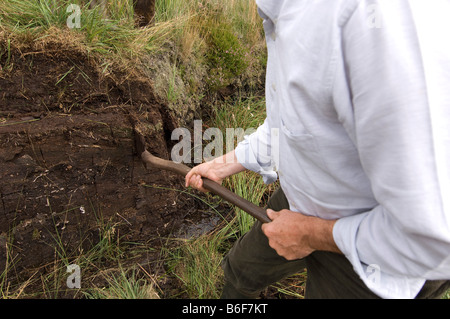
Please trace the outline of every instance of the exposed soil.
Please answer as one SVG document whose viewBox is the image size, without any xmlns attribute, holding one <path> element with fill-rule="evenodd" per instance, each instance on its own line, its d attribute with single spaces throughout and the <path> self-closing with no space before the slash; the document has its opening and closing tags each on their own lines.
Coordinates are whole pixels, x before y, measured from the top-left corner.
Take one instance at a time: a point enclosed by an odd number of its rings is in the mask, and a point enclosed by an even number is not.
<svg viewBox="0 0 450 319">
<path fill-rule="evenodd" d="M 162 171 L 145 168 L 135 153 L 133 132 L 129 114 L 137 116 L 145 129 L 148 149 L 157 156 L 169 159 L 171 131 L 182 122 L 173 117 L 166 106 L 154 96 L 151 81 L 137 75 L 118 70 L 108 75 L 102 74 L 98 62 L 79 52 L 50 46 L 38 51 L 32 48 L 28 50 L 12 50 L 8 68 L 0 69 L 0 274 L 4 269 L 8 252 L 13 252 L 16 272 L 50 263 L 55 257 L 56 238 L 60 239 L 66 250 L 79 249 L 80 240 L 90 244 L 86 238 L 90 236 L 94 242 L 98 235 L 99 220 L 119 222 L 121 234 L 128 241 L 148 241 L 154 238 L 182 232 L 181 226 L 186 220 L 202 216 L 199 202 L 192 197 L 176 190 L 182 189 L 182 178 Z M 0 60 L 0 67 L 7 63 L 5 54 Z M 7 246 L 13 237 L 13 249 Z"/>
</svg>

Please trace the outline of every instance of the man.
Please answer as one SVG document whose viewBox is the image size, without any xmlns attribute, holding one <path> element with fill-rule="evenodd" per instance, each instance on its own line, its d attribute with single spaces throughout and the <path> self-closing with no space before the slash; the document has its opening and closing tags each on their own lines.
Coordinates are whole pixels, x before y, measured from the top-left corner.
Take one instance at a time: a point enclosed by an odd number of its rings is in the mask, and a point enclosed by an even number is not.
<svg viewBox="0 0 450 319">
<path fill-rule="evenodd" d="M 229 154 L 193 168 L 186 176 L 186 184 L 202 190 L 201 175 L 220 183 L 226 177 L 247 169 L 260 173 L 268 184 L 279 177 L 281 188 L 270 199 L 268 214 L 272 222 L 262 225 L 258 223 L 238 241 L 223 262 L 226 281 L 223 298 L 254 298 L 268 285 L 286 276 L 307 268 L 306 298 L 439 298 L 450 286 L 450 131 L 450 45 L 447 34 L 450 29 L 450 0 L 397 0 L 325 0 L 305 1 L 283 0 L 257 0 L 259 12 L 264 21 L 268 53 L 266 88 L 267 118 L 254 134 L 248 136 Z"/>
</svg>

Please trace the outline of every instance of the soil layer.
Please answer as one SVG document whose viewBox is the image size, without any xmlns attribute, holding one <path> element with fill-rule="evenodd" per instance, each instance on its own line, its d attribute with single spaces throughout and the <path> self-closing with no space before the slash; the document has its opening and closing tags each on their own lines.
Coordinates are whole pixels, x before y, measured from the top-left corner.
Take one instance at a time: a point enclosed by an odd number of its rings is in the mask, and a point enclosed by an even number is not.
<svg viewBox="0 0 450 319">
<path fill-rule="evenodd" d="M 94 242 L 98 235 L 99 222 L 112 220 L 120 224 L 122 236 L 129 241 L 147 241 L 154 237 L 166 236 L 179 230 L 184 220 L 197 212 L 198 204 L 193 197 L 176 190 L 182 189 L 182 178 L 166 172 L 145 168 L 135 153 L 133 130 L 129 118 L 130 114 L 137 116 L 144 128 L 149 150 L 157 156 L 169 158 L 170 132 L 181 123 L 169 113 L 168 108 L 153 95 L 151 80 L 118 70 L 105 76 L 98 67 L 99 62 L 79 52 L 50 46 L 40 50 L 11 50 L 10 56 L 3 55 L 0 64 L 0 274 L 10 260 L 14 260 L 15 272 L 39 266 L 54 260 L 56 247 L 62 243 L 65 250 L 80 249 L 80 242 Z"/>
</svg>

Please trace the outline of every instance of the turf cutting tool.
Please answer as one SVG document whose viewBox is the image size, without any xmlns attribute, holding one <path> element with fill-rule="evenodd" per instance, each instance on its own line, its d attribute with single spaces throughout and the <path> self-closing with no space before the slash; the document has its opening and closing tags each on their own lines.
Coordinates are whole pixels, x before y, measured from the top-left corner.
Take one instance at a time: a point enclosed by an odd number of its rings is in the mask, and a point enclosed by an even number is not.
<svg viewBox="0 0 450 319">
<path fill-rule="evenodd" d="M 271 221 L 267 215 L 265 209 L 258 206 L 239 196 L 225 187 L 207 178 L 203 178 L 203 187 L 214 194 L 219 196 L 230 203 L 238 207 L 263 223 L 267 223 Z M 184 176 L 190 171 L 189 167 L 183 164 L 159 158 L 151 154 L 146 148 L 146 144 L 144 136 L 134 127 L 135 143 L 137 153 L 145 164 L 152 167 L 170 171 L 179 175 Z"/>
</svg>

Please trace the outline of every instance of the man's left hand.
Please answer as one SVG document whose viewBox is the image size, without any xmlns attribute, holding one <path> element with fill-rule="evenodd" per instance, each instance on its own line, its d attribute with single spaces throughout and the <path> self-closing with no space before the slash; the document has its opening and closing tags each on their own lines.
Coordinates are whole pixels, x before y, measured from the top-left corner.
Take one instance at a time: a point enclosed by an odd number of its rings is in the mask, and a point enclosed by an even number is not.
<svg viewBox="0 0 450 319">
<path fill-rule="evenodd" d="M 307 216 L 303 214 L 287 210 L 275 211 L 268 209 L 267 213 L 272 222 L 268 223 L 262 225 L 262 230 L 269 240 L 269 245 L 281 256 L 289 260 L 301 259 L 307 256 L 316 250 L 323 250 L 341 253 L 339 249 L 336 245 L 334 241 L 332 232 L 335 220 L 327 220 L 315 217 Z"/>
</svg>

